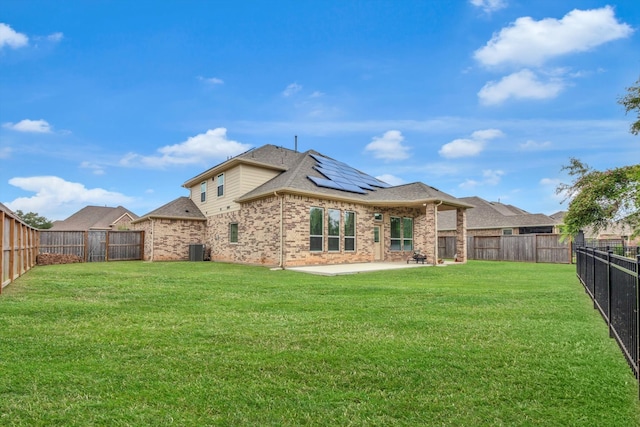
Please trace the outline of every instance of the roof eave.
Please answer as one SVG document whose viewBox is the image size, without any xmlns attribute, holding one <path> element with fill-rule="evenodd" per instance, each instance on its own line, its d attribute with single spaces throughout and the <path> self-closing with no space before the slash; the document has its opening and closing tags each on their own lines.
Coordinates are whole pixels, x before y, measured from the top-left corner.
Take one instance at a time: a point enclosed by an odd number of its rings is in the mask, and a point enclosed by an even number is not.
<svg viewBox="0 0 640 427">
<path fill-rule="evenodd" d="M 442 202 L 442 205 L 458 208 L 473 208 L 473 206 L 462 202 L 445 201 L 445 200 L 434 198 L 415 200 L 366 200 L 345 196 L 324 194 L 311 191 L 306 191 L 288 187 L 284 187 L 275 190 L 271 190 L 255 194 L 249 197 L 239 197 L 233 201 L 237 203 L 245 203 L 249 202 L 280 193 L 284 193 L 303 196 L 308 196 L 355 203 L 371 206 L 383 206 L 406 207 L 425 206 L 429 203 L 435 203 Z"/>
<path fill-rule="evenodd" d="M 200 218 L 181 216 L 159 215 L 148 215 L 139 218 L 131 222 L 131 224 L 136 224 L 142 222 L 146 220 L 155 219 L 161 219 L 180 220 L 203 221 L 207 221 L 207 218 Z"/>
<path fill-rule="evenodd" d="M 188 180 L 182 184 L 182 187 L 189 188 L 202 182 L 218 174 L 238 165 L 243 164 L 250 165 L 277 171 L 285 171 L 287 168 L 261 162 L 244 158 L 233 158 L 202 173 Z"/>
</svg>

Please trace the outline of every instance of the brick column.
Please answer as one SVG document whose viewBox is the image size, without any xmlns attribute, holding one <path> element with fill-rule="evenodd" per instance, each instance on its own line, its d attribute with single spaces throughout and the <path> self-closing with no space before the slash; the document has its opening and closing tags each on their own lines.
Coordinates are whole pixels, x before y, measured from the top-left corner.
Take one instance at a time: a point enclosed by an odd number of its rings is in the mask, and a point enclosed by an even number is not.
<svg viewBox="0 0 640 427">
<path fill-rule="evenodd" d="M 462 208 L 457 208 L 456 213 L 456 247 L 457 261 L 466 263 L 467 259 L 467 238 L 466 215 L 466 209 Z"/>
<path fill-rule="evenodd" d="M 435 203 L 427 203 L 425 210 L 426 219 L 425 224 L 426 229 L 425 232 L 425 248 L 426 262 L 435 265 L 437 265 L 437 224 L 437 207 Z"/>
</svg>

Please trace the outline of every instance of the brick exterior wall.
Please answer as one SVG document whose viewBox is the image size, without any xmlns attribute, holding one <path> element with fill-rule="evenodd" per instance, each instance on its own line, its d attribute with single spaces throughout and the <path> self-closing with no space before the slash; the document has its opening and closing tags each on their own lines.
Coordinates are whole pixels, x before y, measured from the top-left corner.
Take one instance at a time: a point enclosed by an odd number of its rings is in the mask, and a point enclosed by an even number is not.
<svg viewBox="0 0 640 427">
<path fill-rule="evenodd" d="M 466 219 L 466 210 L 458 209 L 456 213 L 456 229 L 462 231 L 456 235 L 456 256 L 455 261 L 460 262 L 467 262 L 467 246 L 466 242 L 467 238 Z"/>
<path fill-rule="evenodd" d="M 152 218 L 132 225 L 135 230 L 145 230 L 145 249 L 144 260 L 163 261 L 189 260 L 189 244 L 204 243 L 205 237 L 205 222 L 189 220 Z"/>
<path fill-rule="evenodd" d="M 240 210 L 210 216 L 207 222 L 205 243 L 211 248 L 211 260 L 216 261 L 290 267 L 294 266 L 366 262 L 374 262 L 373 226 L 378 224 L 383 226 L 383 261 L 405 261 L 414 251 L 390 251 L 390 216 L 414 218 L 414 248 L 421 249 L 425 248 L 428 233 L 431 228 L 427 226 L 426 217 L 421 209 L 403 208 L 387 208 L 366 206 L 355 203 L 329 200 L 297 195 L 284 194 L 270 197 L 243 204 Z M 324 208 L 324 247 L 323 251 L 310 251 L 310 207 Z M 327 217 L 329 209 L 339 210 L 341 214 L 340 231 L 340 251 L 328 251 L 328 224 Z M 344 214 L 348 211 L 355 212 L 356 222 L 355 251 L 346 251 L 344 247 Z M 238 243 L 230 242 L 230 223 L 238 223 Z M 374 213 L 383 213 L 383 222 L 374 222 Z M 280 250 L 283 241 L 285 250 Z"/>
<path fill-rule="evenodd" d="M 213 261 L 288 267 L 310 265 L 368 262 L 375 262 L 373 226 L 382 226 L 382 262 L 403 262 L 412 256 L 415 249 L 427 254 L 427 263 L 436 263 L 436 207 L 433 203 L 426 207 L 414 208 L 404 207 L 400 208 L 367 206 L 352 202 L 337 201 L 289 194 L 271 196 L 242 204 L 241 209 L 209 216 L 206 221 L 173 220 L 153 218 L 133 224 L 135 230 L 145 230 L 145 260 L 188 260 L 190 243 L 205 243 Z M 400 218 L 407 217 L 413 219 L 413 250 L 391 251 L 391 216 Z M 310 207 L 324 208 L 323 234 L 323 251 L 310 251 Z M 328 251 L 328 209 L 340 210 L 340 250 Z M 356 222 L 355 251 L 346 251 L 344 247 L 344 214 L 348 211 L 355 212 Z M 238 243 L 230 241 L 230 223 L 238 223 Z M 383 214 L 383 221 L 375 221 L 374 212 Z"/>
<path fill-rule="evenodd" d="M 215 261 L 254 264 L 273 266 L 279 265 L 280 231 L 279 201 L 276 197 L 272 196 L 252 202 L 243 204 L 240 210 L 209 216 L 207 221 L 205 242 L 211 249 L 211 260 Z M 230 223 L 238 223 L 238 243 L 230 242 Z"/>
</svg>

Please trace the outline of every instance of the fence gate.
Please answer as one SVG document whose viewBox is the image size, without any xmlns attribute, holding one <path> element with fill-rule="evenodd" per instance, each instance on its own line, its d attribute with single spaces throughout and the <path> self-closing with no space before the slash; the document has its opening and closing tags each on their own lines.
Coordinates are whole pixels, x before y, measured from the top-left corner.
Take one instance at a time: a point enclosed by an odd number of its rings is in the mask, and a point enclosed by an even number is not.
<svg viewBox="0 0 640 427">
<path fill-rule="evenodd" d="M 107 241 L 107 231 L 88 231 L 88 262 L 101 262 L 106 261 Z"/>
</svg>

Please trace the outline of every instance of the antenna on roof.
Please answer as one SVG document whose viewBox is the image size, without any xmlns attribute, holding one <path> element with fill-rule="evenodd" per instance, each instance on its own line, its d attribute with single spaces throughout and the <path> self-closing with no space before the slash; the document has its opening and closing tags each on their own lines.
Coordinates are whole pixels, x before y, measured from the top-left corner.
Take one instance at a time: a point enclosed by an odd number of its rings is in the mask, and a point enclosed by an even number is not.
<svg viewBox="0 0 640 427">
<path fill-rule="evenodd" d="M 298 139 L 297 135 L 294 136 L 295 146 L 295 152 L 298 152 L 298 146 L 297 137 Z"/>
</svg>

